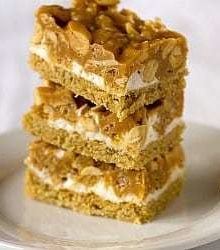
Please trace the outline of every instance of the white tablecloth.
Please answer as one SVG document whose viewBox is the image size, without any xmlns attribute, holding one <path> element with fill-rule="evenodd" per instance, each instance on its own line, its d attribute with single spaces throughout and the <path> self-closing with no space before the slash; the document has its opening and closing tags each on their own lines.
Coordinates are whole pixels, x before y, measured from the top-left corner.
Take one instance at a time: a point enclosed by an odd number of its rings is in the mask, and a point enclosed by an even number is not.
<svg viewBox="0 0 220 250">
<path fill-rule="evenodd" d="M 219 27 L 220 23 L 220 0 L 165 0 L 124 0 L 122 5 L 136 10 L 142 17 L 146 18 L 161 17 L 166 24 L 174 29 L 182 32 L 188 37 L 190 50 L 189 63 L 190 74 L 188 78 L 188 83 L 186 93 L 185 118 L 191 120 L 220 127 L 220 79 L 219 75 L 220 57 L 219 47 L 220 43 Z M 32 93 L 35 86 L 41 81 L 36 74 L 29 69 L 27 64 L 28 44 L 32 32 L 33 24 L 33 14 L 35 7 L 43 3 L 61 3 L 68 6 L 70 1 L 36 1 L 24 0 L 20 1 L 12 0 L 8 1 L 0 0 L 0 132 L 2 132 L 20 126 L 20 119 L 22 115 L 32 102 Z M 219 242 L 199 249 L 220 249 L 220 242 Z"/>
</svg>

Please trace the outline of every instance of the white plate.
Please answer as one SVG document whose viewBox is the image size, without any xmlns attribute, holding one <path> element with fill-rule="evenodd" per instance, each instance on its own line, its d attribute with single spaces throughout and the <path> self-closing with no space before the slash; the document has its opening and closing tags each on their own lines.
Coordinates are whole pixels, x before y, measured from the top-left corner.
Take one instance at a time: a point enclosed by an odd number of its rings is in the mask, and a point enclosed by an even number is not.
<svg viewBox="0 0 220 250">
<path fill-rule="evenodd" d="M 0 135 L 0 246 L 12 246 L 17 249 L 24 248 L 53 249 L 167 249 L 184 249 L 200 245 L 220 238 L 220 206 L 218 190 L 220 182 L 220 130 L 196 124 L 189 124 L 185 138 L 185 147 L 186 151 L 188 168 L 187 173 L 187 181 L 182 195 L 160 216 L 153 223 L 142 225 L 134 225 L 113 220 L 81 215 L 73 212 L 27 199 L 23 194 L 23 172 L 24 168 L 22 162 L 26 152 L 27 139 L 21 131 L 13 131 L 9 133 Z"/>
</svg>

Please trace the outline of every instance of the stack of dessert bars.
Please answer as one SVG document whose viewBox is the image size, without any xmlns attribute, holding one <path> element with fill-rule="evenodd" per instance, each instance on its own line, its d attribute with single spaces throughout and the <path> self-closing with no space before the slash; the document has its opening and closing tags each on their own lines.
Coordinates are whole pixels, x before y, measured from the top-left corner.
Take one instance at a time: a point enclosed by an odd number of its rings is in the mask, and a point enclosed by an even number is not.
<svg viewBox="0 0 220 250">
<path fill-rule="evenodd" d="M 25 161 L 26 165 L 25 189 L 28 196 L 34 199 L 54 204 L 87 214 L 108 217 L 136 223 L 143 223 L 151 220 L 175 197 L 180 193 L 184 177 L 184 154 L 180 145 L 184 128 L 184 124 L 181 118 L 183 109 L 186 68 L 187 42 L 181 34 L 170 30 L 158 19 L 151 21 L 143 21 L 134 13 L 128 9 L 119 10 L 118 0 L 76 0 L 69 9 L 54 5 L 40 7 L 36 13 L 35 31 L 30 46 L 30 65 L 42 78 L 42 84 L 36 88 L 34 104 L 23 119 L 24 128 L 38 139 L 30 143 L 28 156 Z"/>
</svg>

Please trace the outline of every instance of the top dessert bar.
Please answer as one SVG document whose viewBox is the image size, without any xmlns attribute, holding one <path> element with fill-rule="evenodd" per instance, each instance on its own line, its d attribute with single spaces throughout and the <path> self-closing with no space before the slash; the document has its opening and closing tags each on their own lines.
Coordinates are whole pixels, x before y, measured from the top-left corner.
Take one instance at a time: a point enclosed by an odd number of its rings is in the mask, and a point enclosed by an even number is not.
<svg viewBox="0 0 220 250">
<path fill-rule="evenodd" d="M 25 192 L 32 198 L 54 204 L 91 215 L 96 215 L 119 219 L 136 223 L 143 223 L 153 219 L 180 191 L 184 178 L 184 155 L 182 149 L 178 146 L 165 155 L 158 155 L 156 159 L 148 164 L 145 169 L 139 171 L 131 170 L 123 170 L 112 164 L 108 164 L 93 160 L 92 158 L 83 156 L 70 151 L 66 151 L 41 141 L 36 141 L 30 144 L 29 150 L 29 154 L 25 161 L 27 168 L 25 183 Z"/>
<path fill-rule="evenodd" d="M 151 21 L 143 21 L 136 14 L 129 10 L 118 10 L 115 0 L 97 0 L 87 1 L 75 1 L 73 8 L 65 9 L 59 6 L 41 6 L 36 14 L 35 32 L 30 47 L 30 65 L 44 78 L 58 83 L 98 105 L 102 105 L 115 114 L 122 120 L 145 104 L 150 104 L 165 96 L 169 88 L 181 88 L 180 81 L 187 73 L 186 66 L 187 45 L 186 40 L 181 34 L 170 30 L 158 19 Z"/>
</svg>

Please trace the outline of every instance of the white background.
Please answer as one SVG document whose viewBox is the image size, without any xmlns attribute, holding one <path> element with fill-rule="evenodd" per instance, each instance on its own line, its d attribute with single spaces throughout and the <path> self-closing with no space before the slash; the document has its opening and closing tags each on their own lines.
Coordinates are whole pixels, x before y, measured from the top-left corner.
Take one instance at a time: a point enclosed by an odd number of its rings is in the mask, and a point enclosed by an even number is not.
<svg viewBox="0 0 220 250">
<path fill-rule="evenodd" d="M 166 24 L 173 29 L 181 32 L 187 36 L 190 50 L 188 63 L 190 74 L 187 79 L 185 114 L 186 119 L 218 127 L 220 127 L 220 79 L 219 75 L 220 59 L 220 17 L 219 13 L 220 9 L 220 0 L 153 0 L 124 0 L 122 6 L 135 10 L 144 18 L 161 17 Z M 0 132 L 20 126 L 20 119 L 22 115 L 32 103 L 32 93 L 35 86 L 41 81 L 36 74 L 31 71 L 27 65 L 28 45 L 32 33 L 33 23 L 33 14 L 36 7 L 43 3 L 61 3 L 68 6 L 70 1 L 62 1 L 56 0 L 52 1 L 22 0 L 10 0 L 8 1 L 0 0 Z M 220 249 L 220 242 L 219 242 L 197 249 Z"/>
</svg>

